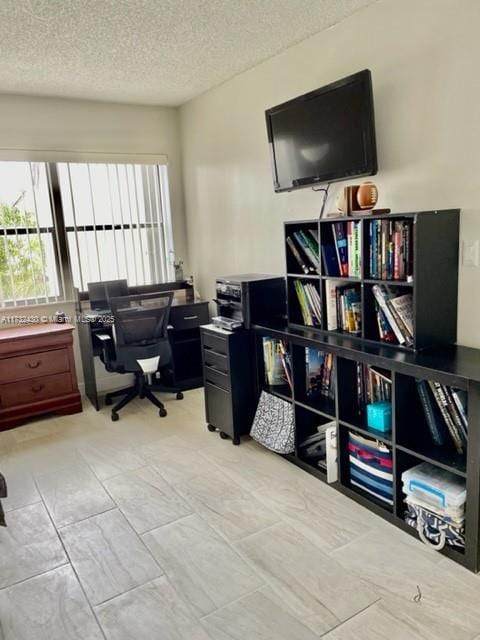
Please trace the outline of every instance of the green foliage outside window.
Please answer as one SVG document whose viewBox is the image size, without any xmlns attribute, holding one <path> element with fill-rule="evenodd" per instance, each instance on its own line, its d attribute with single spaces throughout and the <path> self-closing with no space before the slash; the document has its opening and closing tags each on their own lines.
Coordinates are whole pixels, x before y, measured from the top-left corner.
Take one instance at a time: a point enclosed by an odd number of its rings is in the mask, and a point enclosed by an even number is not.
<svg viewBox="0 0 480 640">
<path fill-rule="evenodd" d="M 36 230 L 36 218 L 34 213 L 22 211 L 16 206 L 0 203 L 0 229 L 10 228 L 29 229 L 30 233 L 19 235 L 0 235 L 0 296 L 5 300 L 35 298 L 47 295 L 46 275 L 43 268 L 46 263 L 44 242 Z"/>
</svg>

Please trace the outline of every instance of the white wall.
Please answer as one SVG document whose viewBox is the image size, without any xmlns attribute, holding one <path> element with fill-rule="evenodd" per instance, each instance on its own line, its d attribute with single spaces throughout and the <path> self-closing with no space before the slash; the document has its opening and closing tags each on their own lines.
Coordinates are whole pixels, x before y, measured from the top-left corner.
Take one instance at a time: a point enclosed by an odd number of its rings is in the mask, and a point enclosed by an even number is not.
<svg viewBox="0 0 480 640">
<path fill-rule="evenodd" d="M 379 205 L 398 211 L 461 207 L 461 238 L 480 238 L 480 74 L 478 68 L 480 57 L 480 2 L 473 0 L 381 0 L 334 26 L 193 100 L 180 109 L 189 252 L 192 269 L 202 294 L 211 296 L 216 275 L 251 271 L 284 274 L 282 221 L 317 217 L 322 197 L 308 189 L 282 195 L 273 192 L 264 116 L 264 109 L 367 67 L 373 73 L 378 153 L 380 170 L 375 179 L 380 191 Z M 458 343 L 479 347 L 480 269 L 460 267 Z"/>
<path fill-rule="evenodd" d="M 7 95 L 0 95 L 0 154 L 2 159 L 18 158 L 19 154 L 15 150 L 36 150 L 90 152 L 120 154 L 162 154 L 168 156 L 169 172 L 174 238 L 177 255 L 185 259 L 188 273 L 188 259 L 186 247 L 183 190 L 181 171 L 178 110 L 173 108 L 139 106 L 76 100 L 41 98 Z M 74 314 L 74 306 L 67 304 L 58 304 L 44 307 L 0 312 L 0 316 L 11 315 L 52 315 L 59 307 L 69 315 Z M 84 383 L 77 341 L 75 341 L 77 371 L 80 384 Z M 108 386 L 109 378 L 102 383 Z M 20 155 L 28 158 L 28 152 Z M 33 153 L 34 159 L 38 160 L 38 155 Z"/>
</svg>

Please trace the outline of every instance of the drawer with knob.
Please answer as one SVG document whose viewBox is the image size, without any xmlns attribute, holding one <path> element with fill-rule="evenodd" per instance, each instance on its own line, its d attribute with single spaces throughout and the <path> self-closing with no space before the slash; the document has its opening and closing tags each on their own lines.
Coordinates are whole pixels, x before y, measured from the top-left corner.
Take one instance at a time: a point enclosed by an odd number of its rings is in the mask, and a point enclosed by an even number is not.
<svg viewBox="0 0 480 640">
<path fill-rule="evenodd" d="M 0 368 L 0 384 L 29 379 L 64 372 L 69 370 L 69 359 L 67 349 L 57 349 L 49 351 L 36 353 L 3 359 Z"/>
<path fill-rule="evenodd" d="M 0 408 L 7 408 L 57 397 L 73 392 L 70 373 L 60 373 L 46 376 L 4 384 L 0 384 Z"/>
</svg>

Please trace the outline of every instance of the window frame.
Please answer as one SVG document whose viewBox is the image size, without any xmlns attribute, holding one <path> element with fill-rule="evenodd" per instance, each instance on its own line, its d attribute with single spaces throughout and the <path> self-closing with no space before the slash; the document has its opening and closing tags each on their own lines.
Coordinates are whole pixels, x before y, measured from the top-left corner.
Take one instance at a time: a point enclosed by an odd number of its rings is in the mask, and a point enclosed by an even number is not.
<svg viewBox="0 0 480 640">
<path fill-rule="evenodd" d="M 173 236 L 173 222 L 171 213 L 169 183 L 166 165 L 155 163 L 130 162 L 129 164 L 154 167 L 155 181 L 144 179 L 144 204 L 147 215 L 145 221 L 130 220 L 109 224 L 66 225 L 65 220 L 58 166 L 61 161 L 21 160 L 11 160 L 11 162 L 39 162 L 45 166 L 48 192 L 53 226 L 44 226 L 0 227 L 0 242 L 4 237 L 19 236 L 35 236 L 49 235 L 51 239 L 58 294 L 51 296 L 43 295 L 20 298 L 5 299 L 0 301 L 0 309 L 12 309 L 74 301 L 79 294 L 84 297 L 87 283 L 82 281 L 84 289 L 75 286 L 69 243 L 68 234 L 78 232 L 90 232 L 119 230 L 132 231 L 143 229 L 157 229 L 158 233 L 148 239 L 150 250 L 149 255 L 150 267 L 162 282 L 169 282 L 175 279 L 171 257 L 174 253 Z M 120 164 L 112 158 L 110 162 L 102 163 L 113 166 Z M 157 209 L 156 220 L 151 213 L 151 209 L 154 205 Z M 85 158 L 79 162 L 83 164 L 92 164 Z"/>
</svg>

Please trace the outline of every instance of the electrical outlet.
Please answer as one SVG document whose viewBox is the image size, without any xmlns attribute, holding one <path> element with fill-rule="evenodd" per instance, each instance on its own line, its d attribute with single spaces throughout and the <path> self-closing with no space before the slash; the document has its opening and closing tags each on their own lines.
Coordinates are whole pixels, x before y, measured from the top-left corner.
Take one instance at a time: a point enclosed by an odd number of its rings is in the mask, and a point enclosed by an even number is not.
<svg viewBox="0 0 480 640">
<path fill-rule="evenodd" d="M 479 267 L 479 244 L 478 240 L 464 240 L 462 253 L 463 259 L 463 266 L 472 267 Z"/>
</svg>

